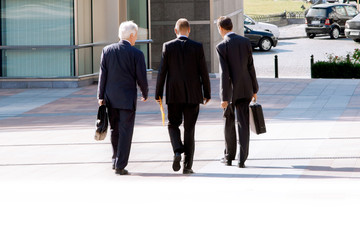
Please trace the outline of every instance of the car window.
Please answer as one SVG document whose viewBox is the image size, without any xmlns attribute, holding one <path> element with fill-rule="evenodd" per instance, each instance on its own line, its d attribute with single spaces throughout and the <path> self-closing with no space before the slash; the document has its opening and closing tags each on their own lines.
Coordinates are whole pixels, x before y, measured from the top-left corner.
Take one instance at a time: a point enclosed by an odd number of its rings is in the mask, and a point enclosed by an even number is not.
<svg viewBox="0 0 360 240">
<path fill-rule="evenodd" d="M 254 25 L 255 23 L 252 21 L 253 20 L 248 17 L 245 17 L 244 22 L 244 24 L 250 24 Z"/>
<path fill-rule="evenodd" d="M 336 13 L 339 15 L 343 16 L 347 16 L 345 9 L 343 6 L 335 6 L 334 8 Z"/>
<path fill-rule="evenodd" d="M 322 8 L 313 8 L 309 9 L 308 13 L 307 13 L 306 17 L 326 17 L 326 9 Z"/>
<path fill-rule="evenodd" d="M 357 9 L 355 8 L 357 7 L 351 6 L 345 6 L 346 10 L 348 14 L 348 16 L 353 17 L 357 15 L 358 13 Z"/>
</svg>

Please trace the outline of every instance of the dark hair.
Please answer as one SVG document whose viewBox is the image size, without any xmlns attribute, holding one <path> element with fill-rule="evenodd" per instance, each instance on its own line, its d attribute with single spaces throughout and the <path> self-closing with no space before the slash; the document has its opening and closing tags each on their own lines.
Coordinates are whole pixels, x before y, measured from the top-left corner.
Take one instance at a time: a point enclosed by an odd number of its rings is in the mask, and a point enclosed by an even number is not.
<svg viewBox="0 0 360 240">
<path fill-rule="evenodd" d="M 190 28 L 190 25 L 187 19 L 184 18 L 180 18 L 176 23 L 175 28 L 179 31 L 181 31 L 186 30 Z"/>
<path fill-rule="evenodd" d="M 217 22 L 217 26 L 229 31 L 233 29 L 233 26 L 231 18 L 230 18 L 226 16 L 222 16 L 218 18 Z"/>
</svg>

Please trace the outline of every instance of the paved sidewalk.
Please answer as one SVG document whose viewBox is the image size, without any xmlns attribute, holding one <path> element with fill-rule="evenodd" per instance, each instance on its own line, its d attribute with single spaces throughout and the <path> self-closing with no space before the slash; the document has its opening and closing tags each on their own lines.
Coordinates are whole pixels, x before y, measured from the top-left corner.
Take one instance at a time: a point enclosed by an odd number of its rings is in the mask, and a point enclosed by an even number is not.
<svg viewBox="0 0 360 240">
<path fill-rule="evenodd" d="M 219 80 L 212 78 L 213 100 L 206 106 L 202 106 L 196 130 L 196 145 L 194 167 L 195 175 L 187 176 L 172 171 L 172 152 L 166 127 L 161 126 L 160 112 L 153 98 L 155 79 L 150 80 L 150 100 L 145 103 L 139 102 L 134 136 L 129 165 L 130 176 L 117 176 L 111 169 L 111 149 L 108 136 L 102 143 L 93 140 L 96 111 L 96 85 L 76 89 L 58 89 L 0 90 L 0 226 L 0 239 L 216 239 L 358 239 L 357 219 L 360 214 L 360 104 L 360 80 L 314 79 L 259 79 L 260 85 L 259 102 L 263 105 L 267 128 L 267 134 L 251 136 L 250 153 L 245 169 L 224 166 L 219 162 L 224 146 L 223 139 L 222 112 L 218 96 Z"/>
</svg>

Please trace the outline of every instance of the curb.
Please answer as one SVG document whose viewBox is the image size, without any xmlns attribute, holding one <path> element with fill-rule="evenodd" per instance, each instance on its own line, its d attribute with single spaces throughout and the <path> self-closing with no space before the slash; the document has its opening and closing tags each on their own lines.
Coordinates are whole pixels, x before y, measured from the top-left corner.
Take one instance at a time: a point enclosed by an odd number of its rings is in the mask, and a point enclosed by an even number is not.
<svg viewBox="0 0 360 240">
<path fill-rule="evenodd" d="M 297 36 L 293 37 L 288 37 L 280 38 L 277 40 L 287 40 L 298 39 L 307 38 L 307 36 Z"/>
</svg>

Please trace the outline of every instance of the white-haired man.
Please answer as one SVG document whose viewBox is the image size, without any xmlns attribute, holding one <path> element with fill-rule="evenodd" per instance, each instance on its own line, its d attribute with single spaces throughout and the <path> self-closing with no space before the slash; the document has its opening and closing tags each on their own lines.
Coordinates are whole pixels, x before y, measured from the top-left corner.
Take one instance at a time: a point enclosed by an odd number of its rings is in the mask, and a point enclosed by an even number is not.
<svg viewBox="0 0 360 240">
<path fill-rule="evenodd" d="M 146 68 L 144 55 L 141 51 L 133 47 L 137 38 L 138 26 L 131 21 L 121 23 L 119 30 L 119 35 L 120 41 L 105 47 L 102 52 L 99 77 L 98 90 L 98 99 L 99 105 L 106 104 L 108 110 L 111 133 L 111 141 L 113 149 L 113 168 L 116 174 L 127 175 L 128 171 L 124 168 L 127 166 L 130 152 L 134 126 L 137 97 L 137 84 L 142 92 L 142 101 L 146 101 L 148 97 L 148 84 L 146 74 Z"/>
</svg>

